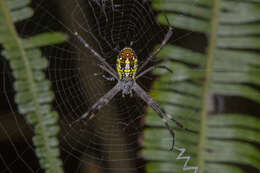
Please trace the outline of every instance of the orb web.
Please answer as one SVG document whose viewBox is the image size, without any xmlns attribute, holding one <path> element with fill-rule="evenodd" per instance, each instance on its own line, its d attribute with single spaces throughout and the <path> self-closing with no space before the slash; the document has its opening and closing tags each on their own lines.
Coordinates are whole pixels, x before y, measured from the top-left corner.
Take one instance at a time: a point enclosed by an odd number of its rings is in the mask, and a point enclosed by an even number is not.
<svg viewBox="0 0 260 173">
<path fill-rule="evenodd" d="M 106 79 L 109 75 L 100 69 L 99 62 L 93 54 L 74 36 L 75 31 L 115 69 L 118 52 L 125 47 L 131 47 L 136 53 L 140 65 L 153 50 L 154 46 L 161 43 L 169 27 L 159 25 L 156 21 L 156 13 L 152 10 L 150 1 L 116 0 L 91 0 L 87 1 L 79 0 L 49 2 L 43 0 L 31 2 L 35 13 L 33 17 L 17 25 L 19 33 L 22 37 L 28 37 L 38 33 L 58 31 L 67 33 L 70 37 L 66 43 L 42 48 L 42 53 L 50 62 L 50 67 L 45 71 L 52 84 L 55 95 L 54 108 L 60 113 L 62 130 L 60 135 L 62 156 L 66 170 L 76 172 L 84 171 L 91 172 L 90 170 L 113 172 L 141 172 L 145 166 L 141 153 L 140 155 L 144 115 L 146 106 L 143 101 L 136 96 L 128 96 L 124 97 L 119 93 L 91 119 L 84 123 L 80 122 L 70 125 L 87 111 L 92 105 L 115 85 L 116 81 Z M 14 172 L 19 168 L 27 172 L 42 172 L 37 165 L 37 159 L 30 160 L 34 152 L 34 148 L 30 139 L 34 130 L 28 125 L 21 115 L 17 115 L 16 107 L 13 100 L 14 92 L 11 86 L 13 79 L 7 62 L 3 61 L 4 73 L 2 77 L 5 82 L 3 86 L 4 95 L 7 99 L 13 113 L 11 120 L 15 121 L 16 135 L 25 142 L 21 144 L 19 140 L 15 141 L 12 133 L 8 127 L 1 123 L 1 127 L 8 139 L 7 145 L 11 145 L 12 156 L 6 157 L 7 153 L 1 153 L 1 159 L 2 165 L 1 172 Z M 137 82 L 148 92 L 152 82 L 156 77 L 152 75 L 148 75 Z"/>
</svg>

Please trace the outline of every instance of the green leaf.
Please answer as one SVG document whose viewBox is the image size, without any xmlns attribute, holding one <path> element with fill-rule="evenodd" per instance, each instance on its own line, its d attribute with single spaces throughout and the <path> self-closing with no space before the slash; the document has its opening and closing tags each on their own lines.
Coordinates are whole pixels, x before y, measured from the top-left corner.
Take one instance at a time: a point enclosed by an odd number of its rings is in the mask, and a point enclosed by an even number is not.
<svg viewBox="0 0 260 173">
<path fill-rule="evenodd" d="M 38 156 L 41 167 L 48 173 L 63 173 L 62 163 L 60 158 L 58 135 L 60 128 L 58 124 L 59 116 L 52 108 L 51 104 L 55 95 L 52 93 L 50 82 L 47 80 L 43 71 L 47 68 L 49 64 L 46 58 L 42 56 L 39 47 L 44 46 L 61 43 L 67 39 L 67 36 L 61 33 L 45 33 L 24 39 L 20 38 L 15 27 L 15 22 L 21 21 L 32 16 L 33 12 L 31 8 L 26 6 L 31 2 L 28 0 L 0 0 L 0 42 L 4 47 L 3 55 L 8 59 L 15 79 L 14 84 L 15 92 L 16 90 L 15 100 L 18 106 L 19 113 L 24 114 L 29 122 L 34 128 L 35 135 L 33 138 L 33 142 L 36 149 L 36 155 Z"/>
<path fill-rule="evenodd" d="M 12 18 L 13 22 L 18 22 L 26 19 L 31 17 L 32 15 L 33 17 L 33 10 L 31 8 L 25 7 L 27 8 L 24 8 L 17 10 L 11 12 L 10 14 Z"/>
<path fill-rule="evenodd" d="M 23 40 L 24 47 L 28 49 L 29 48 L 40 47 L 49 45 L 54 44 L 58 44 L 63 42 L 68 39 L 67 35 L 66 35 L 62 33 L 56 32 L 57 33 L 54 32 L 50 33 L 42 33 L 37 35 Z"/>
<path fill-rule="evenodd" d="M 167 11 L 168 18 L 173 27 L 187 30 L 193 32 L 199 32 L 208 36 L 207 53 L 196 52 L 189 49 L 173 45 L 166 45 L 157 56 L 168 60 L 162 63 L 174 71 L 173 75 L 160 69 L 153 71 L 161 78 L 153 84 L 152 95 L 166 110 L 172 116 L 186 127 L 197 132 L 191 133 L 181 129 L 173 123 L 169 121 L 175 132 L 175 147 L 187 149 L 183 155 L 191 157 L 186 167 L 198 166 L 200 173 L 208 172 L 213 173 L 246 173 L 242 166 L 249 166 L 260 171 L 260 151 L 255 144 L 260 145 L 260 119 L 253 115 L 236 113 L 212 113 L 213 107 L 212 97 L 217 96 L 234 96 L 244 98 L 260 104 L 260 92 L 256 87 L 260 86 L 260 54 L 253 51 L 260 49 L 260 27 L 259 23 L 260 15 L 260 1 L 256 0 L 237 1 L 211 0 L 198 0 L 194 1 L 186 0 L 153 0 L 153 7 L 159 11 Z M 148 107 L 143 143 L 144 148 L 142 152 L 147 162 L 146 169 L 148 173 L 179 172 L 184 172 L 185 159 L 177 159 L 181 150 L 169 151 L 172 139 L 169 132 L 160 118 L 152 109 Z M 158 20 L 162 25 L 167 25 L 164 15 L 159 15 Z"/>
</svg>

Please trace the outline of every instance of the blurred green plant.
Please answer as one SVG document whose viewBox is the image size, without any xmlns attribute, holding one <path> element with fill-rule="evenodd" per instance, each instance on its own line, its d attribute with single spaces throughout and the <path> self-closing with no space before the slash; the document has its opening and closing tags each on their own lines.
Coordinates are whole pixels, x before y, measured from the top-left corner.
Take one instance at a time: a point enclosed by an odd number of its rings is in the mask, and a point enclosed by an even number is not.
<svg viewBox="0 0 260 173">
<path fill-rule="evenodd" d="M 189 31 L 202 33 L 208 36 L 208 48 L 205 54 L 193 51 L 189 49 L 171 45 L 167 45 L 158 56 L 160 58 L 164 57 L 170 60 L 164 63 L 170 68 L 174 70 L 173 74 L 158 70 L 155 72 L 161 76 L 159 81 L 155 82 L 151 94 L 165 107 L 167 111 L 188 128 L 198 131 L 198 134 L 191 134 L 180 129 L 172 123 L 172 127 L 174 127 L 176 135 L 175 139 L 177 147 L 186 148 L 187 152 L 184 155 L 192 157 L 188 165 L 193 166 L 199 166 L 199 173 L 209 172 L 212 173 L 243 173 L 248 172 L 240 166 L 250 166 L 260 171 L 260 151 L 255 144 L 259 145 L 260 141 L 260 119 L 255 116 L 237 113 L 217 113 L 213 115 L 212 108 L 214 105 L 211 100 L 215 96 L 232 96 L 245 98 L 259 104 L 260 102 L 260 94 L 259 89 L 255 89 L 260 85 L 260 54 L 253 51 L 260 49 L 260 3 L 256 0 L 235 1 L 219 0 L 153 0 L 153 7 L 158 10 L 167 11 L 167 16 L 174 27 L 183 29 Z M 171 136 L 157 115 L 149 108 L 146 123 L 148 127 L 145 131 L 143 144 L 145 148 L 143 151 L 144 156 L 148 161 L 146 168 L 149 173 L 180 172 L 183 168 L 186 160 L 175 160 L 180 153 L 177 151 L 169 151 L 171 143 Z M 167 25 L 163 15 L 160 15 L 158 19 L 161 24 Z"/>
<path fill-rule="evenodd" d="M 53 101 L 54 95 L 51 89 L 50 81 L 47 80 L 43 71 L 48 67 L 48 61 L 41 54 L 39 47 L 64 42 L 67 38 L 67 36 L 61 33 L 44 33 L 24 39 L 19 36 L 15 27 L 15 23 L 20 22 L 31 17 L 33 14 L 33 10 L 27 5 L 31 2 L 28 0 L 0 0 L 0 42 L 4 49 L 2 53 L 9 61 L 15 81 L 14 82 L 14 86 L 16 93 L 15 98 L 18 108 L 19 113 L 26 115 L 26 118 L 29 123 L 34 126 L 35 135 L 33 138 L 33 142 L 36 148 L 36 154 L 39 159 L 40 164 L 43 169 L 45 169 L 46 173 L 63 173 L 62 162 L 59 158 L 60 154 L 59 148 L 58 133 L 60 129 L 58 122 L 59 117 L 57 113 L 51 109 L 51 102 Z"/>
</svg>

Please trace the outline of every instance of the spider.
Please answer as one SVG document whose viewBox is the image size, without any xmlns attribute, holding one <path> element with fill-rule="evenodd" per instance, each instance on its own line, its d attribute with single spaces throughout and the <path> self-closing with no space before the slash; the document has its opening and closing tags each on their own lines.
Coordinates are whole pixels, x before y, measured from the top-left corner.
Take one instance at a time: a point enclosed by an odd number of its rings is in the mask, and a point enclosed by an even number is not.
<svg viewBox="0 0 260 173">
<path fill-rule="evenodd" d="M 138 65 L 138 58 L 134 51 L 131 47 L 126 47 L 121 50 L 117 58 L 116 71 L 109 65 L 103 57 L 92 48 L 89 45 L 76 31 L 74 34 L 81 43 L 92 52 L 95 56 L 101 63 L 99 67 L 108 73 L 117 80 L 117 84 L 94 104 L 90 108 L 90 109 L 79 118 L 72 123 L 82 120 L 87 118 L 92 119 L 97 112 L 105 105 L 109 103 L 114 96 L 121 91 L 123 96 L 128 95 L 132 96 L 133 91 L 156 112 L 162 120 L 169 131 L 173 139 L 172 144 L 171 150 L 173 150 L 175 141 L 174 139 L 175 135 L 173 130 L 167 122 L 166 118 L 168 118 L 181 128 L 185 130 L 191 131 L 185 127 L 171 116 L 171 115 L 167 113 L 165 109 L 146 92 L 136 81 L 139 78 L 156 68 L 163 68 L 171 72 L 173 72 L 165 66 L 152 66 L 142 71 L 142 70 L 160 51 L 166 44 L 173 34 L 173 30 L 166 16 L 165 16 L 168 23 L 169 27 L 168 31 L 159 47 L 153 52 L 151 54 L 139 68 Z"/>
</svg>

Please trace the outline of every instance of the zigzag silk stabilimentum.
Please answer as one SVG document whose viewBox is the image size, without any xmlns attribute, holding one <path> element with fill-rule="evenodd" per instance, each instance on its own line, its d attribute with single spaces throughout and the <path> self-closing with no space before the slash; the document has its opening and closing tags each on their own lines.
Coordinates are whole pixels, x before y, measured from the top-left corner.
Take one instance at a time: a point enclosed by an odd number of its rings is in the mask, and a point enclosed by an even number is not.
<svg viewBox="0 0 260 173">
<path fill-rule="evenodd" d="M 206 35 L 208 39 L 208 44 L 206 53 L 196 52 L 186 48 L 172 45 L 167 45 L 157 57 L 169 60 L 164 64 L 174 71 L 174 73 L 165 73 L 165 71 L 157 70 L 156 74 L 160 75 L 160 79 L 154 83 L 151 94 L 161 103 L 163 107 L 186 127 L 198 131 L 197 135 L 181 130 L 172 123 L 176 134 L 175 141 L 176 147 L 187 149 L 183 155 L 190 159 L 187 166 L 198 166 L 200 173 L 210 172 L 211 173 L 247 173 L 245 167 L 251 167 L 251 170 L 260 171 L 260 151 L 257 147 L 260 142 L 260 120 L 256 115 L 242 114 L 233 109 L 233 113 L 215 113 L 213 116 L 210 111 L 214 105 L 211 100 L 215 96 L 226 96 L 239 97 L 247 99 L 258 104 L 260 103 L 260 92 L 254 86 L 260 87 L 260 54 L 253 51 L 260 49 L 260 2 L 256 0 L 233 1 L 223 0 L 153 0 L 152 4 L 154 8 L 160 11 L 167 11 L 168 18 L 173 27 L 183 29 L 187 31 L 200 33 Z M 145 131 L 143 144 L 144 146 L 143 153 L 147 163 L 146 169 L 148 173 L 179 172 L 185 172 L 184 165 L 187 160 L 180 160 L 179 151 L 169 151 L 171 141 L 171 137 L 158 116 L 149 108 L 146 123 L 148 127 Z M 158 19 L 161 24 L 167 25 L 164 16 L 160 15 Z"/>
<path fill-rule="evenodd" d="M 59 158 L 60 154 L 59 148 L 58 133 L 60 129 L 58 123 L 59 115 L 51 109 L 51 103 L 54 97 L 50 83 L 45 77 L 43 70 L 48 66 L 48 62 L 41 54 L 39 47 L 63 42 L 67 39 L 66 35 L 59 33 L 45 33 L 24 39 L 19 36 L 15 28 L 15 23 L 20 22 L 32 16 L 33 12 L 31 8 L 26 6 L 31 2 L 28 0 L 0 0 L 0 42 L 4 49 L 2 53 L 9 61 L 15 81 L 14 82 L 14 87 L 16 92 L 15 101 L 18 107 L 19 113 L 26 115 L 26 118 L 29 123 L 34 126 L 35 134 L 33 140 L 36 150 L 36 154 L 39 159 L 41 167 L 48 173 L 63 173 L 62 162 Z"/>
</svg>

